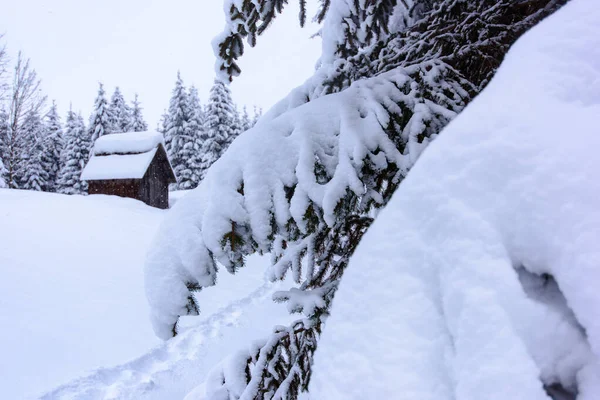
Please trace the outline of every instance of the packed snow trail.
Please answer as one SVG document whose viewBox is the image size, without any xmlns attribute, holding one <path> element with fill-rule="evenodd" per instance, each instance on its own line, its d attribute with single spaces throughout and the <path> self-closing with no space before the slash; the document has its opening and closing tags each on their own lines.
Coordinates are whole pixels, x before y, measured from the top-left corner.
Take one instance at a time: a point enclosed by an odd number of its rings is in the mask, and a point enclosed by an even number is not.
<svg viewBox="0 0 600 400">
<path fill-rule="evenodd" d="M 453 121 L 427 149 L 362 240 L 343 277 L 315 357 L 314 370 L 307 398 L 315 399 L 522 400 L 549 400 L 548 392 L 569 391 L 567 398 L 600 400 L 600 246 L 600 181 L 595 174 L 600 170 L 600 125 L 600 8 L 597 0 L 574 0 L 519 39 L 487 88 Z"/>
<path fill-rule="evenodd" d="M 101 365 L 112 365 L 130 360 L 159 343 L 147 321 L 148 307 L 144 296 L 142 267 L 148 246 L 165 212 L 133 200 L 107 196 L 70 196 L 27 191 L 1 189 L 0 194 L 0 325 L 0 375 L 1 399 L 28 399 Z"/>
<path fill-rule="evenodd" d="M 284 307 L 273 302 L 272 297 L 273 292 L 286 286 L 284 282 L 274 283 L 265 283 L 255 291 L 219 310 L 204 320 L 200 317 L 190 318 L 182 321 L 182 332 L 176 337 L 139 358 L 125 364 L 111 368 L 103 368 L 86 377 L 78 379 L 45 394 L 42 398 L 46 400 L 65 399 L 182 399 L 190 390 L 203 382 L 207 374 L 216 364 L 229 355 L 248 346 L 252 341 L 266 337 L 275 325 L 289 323 L 292 318 Z M 266 261 L 254 256 L 257 265 Z M 210 297 L 210 288 L 206 292 L 205 305 Z"/>
</svg>

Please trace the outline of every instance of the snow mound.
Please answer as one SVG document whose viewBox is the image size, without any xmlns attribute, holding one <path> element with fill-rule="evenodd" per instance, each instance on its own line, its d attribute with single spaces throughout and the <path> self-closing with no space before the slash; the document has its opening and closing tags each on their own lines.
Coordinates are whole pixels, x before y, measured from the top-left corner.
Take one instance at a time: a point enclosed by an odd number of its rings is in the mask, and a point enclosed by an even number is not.
<svg viewBox="0 0 600 400">
<path fill-rule="evenodd" d="M 0 190 L 0 337 L 0 397 L 4 399 L 30 399 L 42 392 L 99 366 L 121 363 L 137 356 L 158 343 L 147 321 L 148 306 L 144 299 L 142 266 L 145 254 L 164 212 L 134 200 L 110 196 L 70 196 L 18 190 Z"/>
<path fill-rule="evenodd" d="M 164 145 L 164 139 L 162 133 L 155 131 L 145 131 L 143 132 L 130 132 L 104 135 L 95 141 L 93 151 L 93 155 L 121 154 L 127 154 L 144 153 L 156 148 L 160 144 Z"/>
<path fill-rule="evenodd" d="M 148 151 L 143 153 L 133 154 L 93 155 L 81 174 L 81 180 L 90 181 L 95 180 L 118 179 L 142 179 L 144 176 L 157 151 L 157 147 Z"/>
<path fill-rule="evenodd" d="M 514 45 L 492 82 L 429 146 L 359 245 L 341 283 L 316 354 L 309 396 L 315 399 L 397 398 L 426 400 L 463 399 L 548 399 L 548 393 L 571 392 L 580 400 L 600 399 L 600 263 L 600 182 L 594 174 L 600 167 L 597 151 L 600 146 L 600 8 L 595 0 L 574 0 L 525 35 Z"/>
</svg>

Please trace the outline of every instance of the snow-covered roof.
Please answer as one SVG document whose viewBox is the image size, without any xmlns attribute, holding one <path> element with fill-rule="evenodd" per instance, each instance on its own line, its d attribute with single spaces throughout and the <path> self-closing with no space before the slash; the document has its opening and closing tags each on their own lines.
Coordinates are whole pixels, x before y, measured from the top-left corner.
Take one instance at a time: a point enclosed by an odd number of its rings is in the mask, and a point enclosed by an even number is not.
<svg viewBox="0 0 600 400">
<path fill-rule="evenodd" d="M 155 131 L 145 131 L 143 132 L 131 132 L 105 135 L 96 140 L 93 151 L 93 155 L 122 154 L 127 154 L 147 152 L 155 148 L 160 144 L 164 145 L 164 139 L 162 133 Z"/>
<path fill-rule="evenodd" d="M 164 145 L 164 139 L 162 133 L 155 131 L 146 131 L 144 132 L 131 132 L 105 135 L 96 140 L 91 158 L 82 173 L 81 179 L 86 180 L 131 179 L 142 179 L 155 155 L 159 145 Z"/>
<path fill-rule="evenodd" d="M 94 155 L 90 160 L 82 173 L 81 179 L 86 181 L 116 179 L 142 179 L 156 153 L 157 149 L 156 147 L 145 153 L 129 154 Z"/>
</svg>

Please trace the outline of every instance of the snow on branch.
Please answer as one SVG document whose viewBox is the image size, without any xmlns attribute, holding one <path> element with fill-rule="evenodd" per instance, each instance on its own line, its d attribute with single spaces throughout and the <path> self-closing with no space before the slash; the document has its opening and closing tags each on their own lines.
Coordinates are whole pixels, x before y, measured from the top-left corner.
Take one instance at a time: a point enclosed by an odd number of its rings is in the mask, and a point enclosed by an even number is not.
<svg viewBox="0 0 600 400">
<path fill-rule="evenodd" d="M 436 132 L 462 109 L 468 96 L 469 84 L 462 80 L 453 69 L 442 63 L 428 62 L 406 68 L 399 68 L 374 78 L 359 81 L 343 92 L 327 95 L 293 109 L 244 133 L 210 169 L 201 185 L 178 203 L 167 217 L 148 256 L 145 273 L 147 297 L 151 306 L 153 327 L 159 337 L 167 339 L 176 334 L 179 315 L 195 315 L 199 311 L 191 292 L 215 284 L 217 261 L 233 273 L 243 265 L 246 254 L 273 252 L 277 270 L 270 272 L 274 278 L 281 278 L 289 268 L 297 281 L 301 281 L 300 262 L 278 262 L 288 246 L 300 246 L 297 255 L 300 259 L 311 252 L 310 236 L 323 231 L 359 208 L 363 213 L 383 202 L 385 188 L 398 183 Z M 387 182 L 376 178 L 383 171 L 392 171 Z M 307 268 L 305 279 L 324 272 Z"/>
<path fill-rule="evenodd" d="M 253 343 L 247 350 L 236 353 L 214 367 L 208 376 L 206 383 L 206 399 L 230 399 L 249 400 L 257 398 L 268 398 L 274 400 L 283 400 L 289 398 L 290 387 L 301 388 L 305 390 L 308 383 L 309 374 L 304 373 L 308 368 L 307 362 L 298 356 L 301 347 L 310 347 L 314 351 L 318 342 L 315 330 L 305 328 L 303 321 L 298 320 L 289 327 L 277 326 L 269 339 Z"/>
<path fill-rule="evenodd" d="M 277 15 L 281 13 L 288 0 L 225 0 L 224 5 L 226 24 L 223 32 L 213 39 L 213 50 L 217 60 L 216 65 L 217 76 L 224 82 L 231 81 L 234 76 L 238 76 L 241 71 L 236 60 L 244 54 L 244 38 L 253 47 L 256 43 L 257 36 L 263 33 Z M 300 24 L 303 25 L 305 20 L 305 12 L 304 0 L 299 0 L 301 9 Z"/>
</svg>

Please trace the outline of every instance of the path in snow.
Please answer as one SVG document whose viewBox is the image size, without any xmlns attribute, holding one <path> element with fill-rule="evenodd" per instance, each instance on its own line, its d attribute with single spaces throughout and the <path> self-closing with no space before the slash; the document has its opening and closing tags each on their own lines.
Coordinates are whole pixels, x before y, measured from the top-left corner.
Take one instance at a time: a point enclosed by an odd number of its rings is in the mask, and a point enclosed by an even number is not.
<svg viewBox="0 0 600 400">
<path fill-rule="evenodd" d="M 287 313 L 284 306 L 273 303 L 271 299 L 274 291 L 281 290 L 285 283 L 265 283 L 257 290 L 219 310 L 207 318 L 195 317 L 183 321 L 187 326 L 179 336 L 157 347 L 145 355 L 128 363 L 112 368 L 103 368 L 86 377 L 75 380 L 48 393 L 41 398 L 46 400 L 55 399 L 182 399 L 195 387 L 203 382 L 208 372 L 220 361 L 228 355 L 249 345 L 252 341 L 266 337 L 275 325 L 288 323 L 294 318 Z M 200 300 L 202 305 L 202 297 L 209 297 L 211 288 L 206 290 Z M 194 319 L 203 321 L 194 326 Z M 253 260 L 262 261 L 257 256 Z"/>
</svg>

